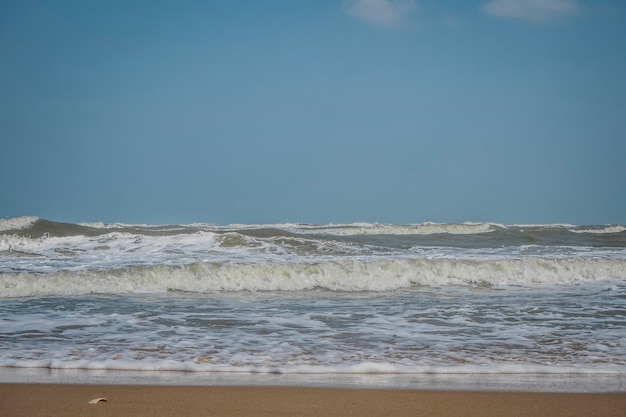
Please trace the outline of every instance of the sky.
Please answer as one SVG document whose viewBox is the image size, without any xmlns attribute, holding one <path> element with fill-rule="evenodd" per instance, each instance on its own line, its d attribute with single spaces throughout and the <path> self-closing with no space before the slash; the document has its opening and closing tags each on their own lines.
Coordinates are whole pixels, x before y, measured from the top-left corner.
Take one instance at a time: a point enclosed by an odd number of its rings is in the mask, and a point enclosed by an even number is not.
<svg viewBox="0 0 626 417">
<path fill-rule="evenodd" d="M 504 223 L 626 224 L 626 2 L 619 0 L 434 0 L 96 1 L 84 0 L 18 1 L 0 0 L 0 219 L 28 215 L 59 221 L 76 222 L 94 221 L 159 224 L 200 222 L 223 223 L 398 223 L 486 221 Z"/>
</svg>

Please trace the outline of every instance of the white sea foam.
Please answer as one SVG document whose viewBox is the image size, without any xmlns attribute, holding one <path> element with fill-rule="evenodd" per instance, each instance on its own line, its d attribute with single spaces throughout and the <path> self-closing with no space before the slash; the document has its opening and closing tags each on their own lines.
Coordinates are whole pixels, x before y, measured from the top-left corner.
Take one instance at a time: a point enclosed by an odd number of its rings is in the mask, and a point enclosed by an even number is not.
<svg viewBox="0 0 626 417">
<path fill-rule="evenodd" d="M 538 223 L 537 224 L 533 223 L 523 224 L 511 224 L 506 227 L 513 227 L 521 229 L 571 229 L 577 226 L 571 224 L 565 223 L 544 224 Z"/>
<path fill-rule="evenodd" d="M 13 360 L 0 361 L 0 366 L 8 368 L 41 368 L 59 370 L 89 370 L 134 371 L 151 372 L 155 371 L 176 372 L 246 373 L 259 374 L 292 374 L 297 375 L 334 374 L 338 375 L 361 374 L 377 375 L 408 374 L 453 374 L 464 375 L 468 374 L 483 375 L 506 374 L 513 375 L 534 374 L 559 374 L 582 375 L 590 374 L 597 375 L 612 375 L 626 373 L 626 366 L 602 365 L 585 367 L 577 366 L 565 366 L 559 367 L 544 365 L 498 365 L 488 366 L 466 365 L 416 365 L 410 366 L 399 364 L 383 364 L 376 362 L 363 362 L 352 365 L 323 366 L 307 365 L 291 366 L 287 364 L 271 366 L 263 365 L 224 365 L 200 363 L 196 361 L 179 361 L 163 359 L 159 360 L 125 360 L 108 357 L 97 360 Z"/>
<path fill-rule="evenodd" d="M 38 220 L 38 217 L 32 216 L 23 216 L 21 217 L 12 218 L 6 219 L 0 219 L 0 231 L 17 230 L 25 228 L 30 226 Z"/>
<path fill-rule="evenodd" d="M 309 232 L 318 233 L 340 236 L 363 235 L 419 235 L 442 234 L 474 234 L 491 232 L 498 228 L 504 228 L 504 226 L 493 223 L 472 223 L 450 224 L 432 223 L 428 222 L 419 224 L 401 225 L 370 223 L 358 223 L 338 225 L 332 225 L 309 227 L 305 229 Z"/>
<path fill-rule="evenodd" d="M 103 222 L 81 222 L 83 223 L 78 223 L 79 225 L 92 228 L 101 229 L 111 228 L 115 228 L 117 226 L 114 224 L 106 224 Z M 124 226 L 120 225 L 118 226 L 122 227 Z"/>
<path fill-rule="evenodd" d="M 96 229 L 124 229 L 129 228 L 127 229 L 138 228 L 148 228 L 161 227 L 157 225 L 143 224 L 136 224 L 116 222 L 114 223 L 107 223 L 100 221 L 97 222 L 84 222 L 78 223 L 79 225 Z"/>
<path fill-rule="evenodd" d="M 38 243 L 41 239 L 32 239 L 25 237 L 14 235 L 0 235 L 0 252 L 6 251 L 7 252 L 18 250 L 21 248 L 32 247 Z"/>
<path fill-rule="evenodd" d="M 619 225 L 610 225 L 612 226 L 607 226 L 603 228 L 580 229 L 570 229 L 571 232 L 578 233 L 602 234 L 620 233 L 626 231 L 626 227 Z"/>
<path fill-rule="evenodd" d="M 210 232 L 201 232 L 168 236 L 155 236 L 141 235 L 125 232 L 111 232 L 93 237 L 80 235 L 63 237 L 51 237 L 31 238 L 13 235 L 0 235 L 0 250 L 5 252 L 4 257 L 0 259 L 0 270 L 29 270 L 33 272 L 52 272 L 60 270 L 76 270 L 117 268 L 134 265 L 159 264 L 181 264 L 201 261 L 210 255 L 217 260 L 220 253 L 219 236 Z M 232 259 L 237 259 L 237 253 L 246 251 L 245 248 L 226 249 L 221 252 L 232 254 Z M 22 255 L 38 256 L 37 260 L 27 259 Z"/>
<path fill-rule="evenodd" d="M 315 292 L 281 296 L 253 293 L 204 295 L 174 294 L 149 296 L 54 298 L 30 299 L 26 309 L 22 299 L 0 303 L 0 327 L 6 349 L 0 349 L 0 366 L 64 369 L 159 370 L 177 371 L 377 374 L 382 373 L 625 373 L 623 329 L 619 311 L 626 286 L 619 282 L 615 291 L 606 291 L 606 285 L 584 284 L 566 291 L 553 292 L 544 288 L 518 288 L 511 291 L 489 291 L 463 288 L 433 289 L 415 289 L 394 294 L 365 294 L 343 295 Z M 6 313 L 19 308 L 21 313 L 17 316 Z"/>
</svg>

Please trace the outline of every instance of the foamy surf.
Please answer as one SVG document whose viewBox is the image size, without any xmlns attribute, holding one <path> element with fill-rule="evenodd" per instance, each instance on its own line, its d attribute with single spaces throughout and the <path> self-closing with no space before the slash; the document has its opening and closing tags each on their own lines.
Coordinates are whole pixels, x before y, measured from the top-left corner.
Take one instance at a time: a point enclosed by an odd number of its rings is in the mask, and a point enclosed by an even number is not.
<svg viewBox="0 0 626 417">
<path fill-rule="evenodd" d="M 371 223 L 316 225 L 290 223 L 266 225 L 218 225 L 203 223 L 177 225 L 62 223 L 31 217 L 0 220 L 0 366 L 24 368 L 159 371 L 369 375 L 422 373 L 445 374 L 626 374 L 626 309 L 626 230 L 623 225 L 507 225 L 484 223 L 387 225 Z"/>
</svg>

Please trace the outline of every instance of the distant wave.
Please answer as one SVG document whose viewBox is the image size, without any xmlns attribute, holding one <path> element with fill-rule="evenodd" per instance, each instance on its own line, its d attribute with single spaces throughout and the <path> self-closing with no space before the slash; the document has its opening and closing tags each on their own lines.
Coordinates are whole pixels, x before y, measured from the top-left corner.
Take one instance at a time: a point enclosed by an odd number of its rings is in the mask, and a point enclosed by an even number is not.
<svg viewBox="0 0 626 417">
<path fill-rule="evenodd" d="M 571 229 L 572 232 L 577 233 L 603 234 L 621 233 L 626 231 L 626 227 L 619 225 L 610 225 L 612 226 L 601 227 L 587 228 L 575 229 Z"/>
<path fill-rule="evenodd" d="M 183 225 L 142 225 L 87 223 L 79 224 L 55 222 L 34 217 L 23 217 L 2 220 L 0 235 L 0 272 L 54 273 L 65 270 L 111 270 L 139 266 L 177 266 L 202 263 L 288 264 L 355 261 L 362 262 L 378 261 L 455 259 L 460 262 L 471 260 L 485 261 L 533 258 L 558 259 L 626 259 L 626 228 L 622 225 L 574 226 L 568 225 L 504 225 L 493 223 L 471 223 L 451 224 L 425 223 L 406 225 L 367 223 L 316 225 L 291 223 L 264 225 L 218 225 L 199 223 Z"/>
<path fill-rule="evenodd" d="M 577 226 L 569 224 L 517 224 L 507 225 L 489 222 L 441 223 L 428 222 L 402 225 L 398 224 L 370 223 L 361 222 L 355 223 L 318 225 L 294 223 L 262 224 L 237 224 L 221 225 L 209 223 L 171 224 L 162 225 L 88 222 L 74 224 L 51 221 L 32 216 L 24 216 L 0 220 L 0 233 L 7 234 L 27 235 L 31 237 L 40 237 L 44 235 L 57 236 L 84 235 L 88 236 L 102 234 L 112 231 L 123 231 L 142 234 L 152 234 L 192 233 L 198 231 L 211 231 L 219 233 L 261 230 L 278 230 L 289 233 L 304 234 L 322 234 L 338 236 L 377 235 L 415 235 L 446 234 L 459 235 L 488 233 L 496 231 L 517 231 L 524 232 L 535 231 L 567 231 L 580 234 L 600 234 L 621 233 L 626 231 L 626 225 L 607 225 Z"/>
<path fill-rule="evenodd" d="M 493 223 L 472 223 L 450 224 L 434 223 L 428 222 L 419 224 L 401 225 L 370 223 L 359 223 L 339 225 L 331 225 L 311 227 L 310 232 L 341 236 L 360 235 L 416 235 L 439 234 L 471 234 L 492 232 L 505 226 Z"/>
</svg>

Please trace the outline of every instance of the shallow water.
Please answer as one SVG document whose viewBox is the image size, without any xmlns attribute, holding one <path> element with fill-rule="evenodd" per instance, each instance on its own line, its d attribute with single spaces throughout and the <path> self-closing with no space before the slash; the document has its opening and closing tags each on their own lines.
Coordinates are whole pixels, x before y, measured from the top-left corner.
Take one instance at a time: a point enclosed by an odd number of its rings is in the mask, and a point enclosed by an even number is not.
<svg viewBox="0 0 626 417">
<path fill-rule="evenodd" d="M 602 375 L 619 379 L 626 375 L 626 230 L 622 225 L 590 226 L 552 225 L 511 226 L 480 223 L 453 225 L 428 224 L 402 226 L 366 224 L 317 226 L 309 225 L 176 225 L 172 226 L 122 225 L 68 225 L 31 218 L 0 222 L 0 367 L 59 369 L 170 371 L 299 375 L 536 375 Z"/>
</svg>

